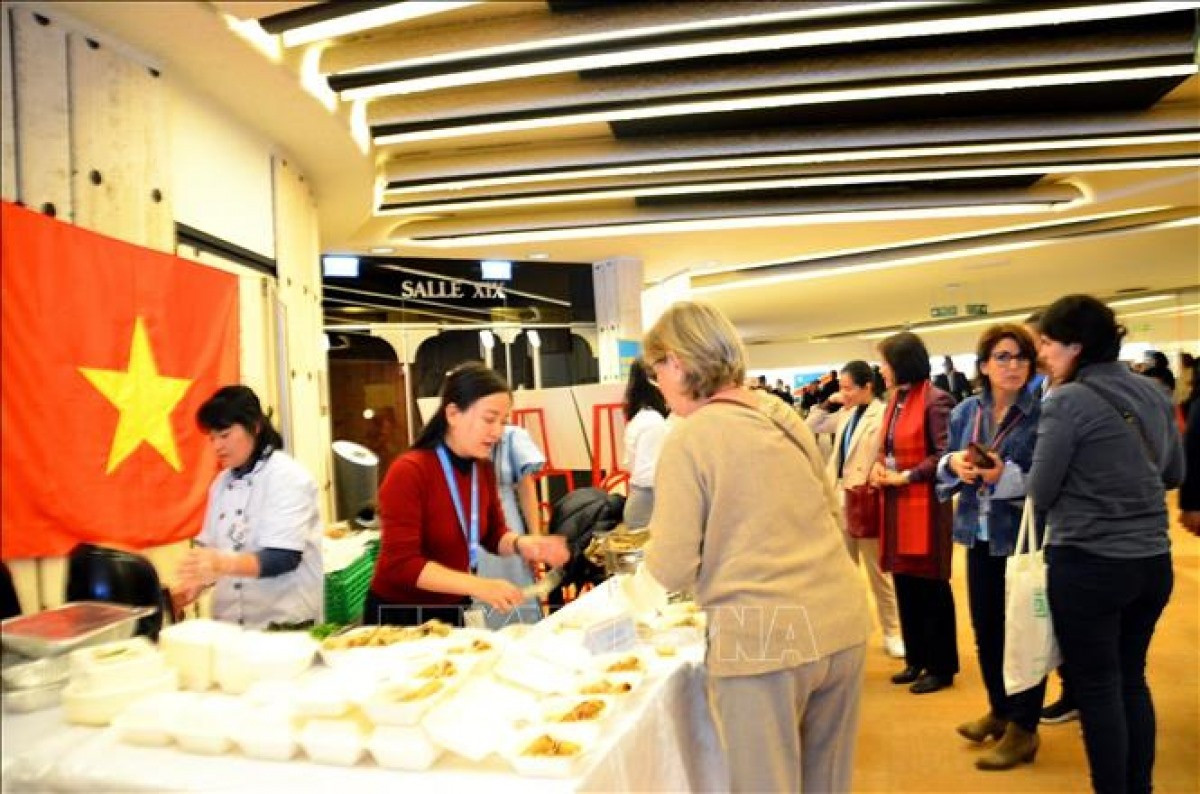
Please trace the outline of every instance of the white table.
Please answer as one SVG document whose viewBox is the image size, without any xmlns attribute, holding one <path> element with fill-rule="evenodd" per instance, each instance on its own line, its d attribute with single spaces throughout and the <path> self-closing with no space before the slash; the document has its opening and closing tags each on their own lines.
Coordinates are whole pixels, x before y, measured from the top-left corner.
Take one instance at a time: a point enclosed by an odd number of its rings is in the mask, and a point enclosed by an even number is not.
<svg viewBox="0 0 1200 794">
<path fill-rule="evenodd" d="M 174 748 L 142 748 L 120 742 L 114 730 L 66 725 L 60 708 L 29 714 L 5 714 L 0 722 L 3 791 L 11 792 L 70 791 L 155 791 L 260 792 L 351 791 L 355 794 L 374 792 L 475 792 L 650 791 L 691 791 L 724 789 L 724 763 L 706 705 L 703 670 L 698 663 L 699 649 L 694 647 L 635 692 L 624 713 L 617 715 L 599 744 L 581 763 L 576 777 L 564 779 L 541 779 L 517 776 L 506 763 L 494 755 L 477 764 L 446 753 L 431 770 L 419 773 L 390 770 L 376 766 L 369 756 L 355 767 L 324 766 L 301 759 L 288 762 L 261 761 L 233 753 L 217 757 L 193 755 Z"/>
</svg>

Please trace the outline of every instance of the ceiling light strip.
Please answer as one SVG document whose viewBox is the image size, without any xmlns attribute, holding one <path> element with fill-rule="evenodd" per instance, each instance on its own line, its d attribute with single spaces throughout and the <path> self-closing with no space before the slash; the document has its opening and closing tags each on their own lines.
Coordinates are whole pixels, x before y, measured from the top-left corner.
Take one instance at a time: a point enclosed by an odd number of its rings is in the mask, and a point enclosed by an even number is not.
<svg viewBox="0 0 1200 794">
<path fill-rule="evenodd" d="M 449 320 L 461 321 L 468 318 L 410 306 L 396 307 L 362 301 L 356 301 L 341 299 L 327 295 L 323 297 L 323 302 L 328 303 L 345 305 L 349 308 L 362 307 L 389 312 L 405 312 L 436 317 Z M 336 311 L 336 307 L 329 307 Z M 352 324 L 355 328 L 358 324 Z"/>
<path fill-rule="evenodd" d="M 417 92 L 580 71 L 747 53 L 964 33 L 985 30 L 991 31 L 1171 13 L 1198 7 L 1200 3 L 1158 2 L 1134 2 L 1048 9 L 867 25 L 759 36 L 734 37 L 681 44 L 615 50 L 597 54 L 518 63 L 505 66 L 491 64 L 484 68 L 405 80 L 396 80 L 341 91 L 342 97 L 348 100 Z M 476 54 L 458 53 L 458 59 Z"/>
<path fill-rule="evenodd" d="M 617 223 L 536 230 L 474 233 L 406 238 L 402 241 L 406 245 L 439 248 L 449 248 L 468 244 L 489 245 L 581 239 L 633 235 L 715 231 L 725 229 L 745 229 L 787 226 L 801 224 L 821 224 L 943 218 L 984 217 L 1050 211 L 1071 205 L 1075 201 L 1026 201 L 998 205 L 946 206 L 899 209 L 758 215 L 731 217 L 713 217 L 693 220 L 655 221 L 635 223 Z"/>
<path fill-rule="evenodd" d="M 1037 239 L 963 246 L 952 250 L 898 257 L 875 262 L 831 267 L 735 280 L 713 285 L 692 285 L 693 294 L 703 294 L 730 290 L 761 287 L 795 281 L 814 280 L 857 273 L 878 271 L 961 258 L 1030 249 L 1064 241 L 1075 241 L 1084 238 L 1165 230 L 1200 224 L 1200 215 L 1185 218 L 1077 233 Z"/>
<path fill-rule="evenodd" d="M 348 35 L 425 17 L 479 4 L 480 0 L 463 1 L 439 0 L 435 1 L 409 0 L 405 2 L 387 3 L 377 7 L 339 15 L 331 18 L 287 29 L 280 32 L 284 47 L 295 47 L 331 38 Z M 268 23 L 263 27 L 277 33 L 275 26 Z M 339 4 L 330 3 L 330 7 L 336 9 Z"/>
<path fill-rule="evenodd" d="M 830 152 L 722 158 L 680 161 L 643 162 L 636 165 L 526 173 L 502 176 L 439 180 L 413 184 L 401 183 L 386 187 L 385 193 L 416 193 L 449 191 L 554 181 L 563 181 L 684 172 L 818 164 L 836 162 L 855 162 L 888 159 L 964 156 L 978 154 L 1023 153 L 1088 148 L 1161 145 L 1200 141 L 1200 129 L 1191 131 L 1138 135 L 1122 135 L 1054 140 L 1022 140 L 997 143 L 978 143 L 937 146 L 890 148 L 868 148 Z"/>
<path fill-rule="evenodd" d="M 471 50 L 456 50 L 435 55 L 373 63 L 330 73 L 339 76 L 372 74 L 467 60 L 472 61 L 501 56 L 559 50 L 598 44 L 609 44 L 629 40 L 751 26 L 763 26 L 782 23 L 834 18 L 863 12 L 862 4 L 848 4 L 837 7 L 808 7 L 791 10 L 750 15 L 729 16 L 712 19 L 691 20 L 640 27 L 634 25 L 610 28 L 602 33 L 590 33 L 511 43 Z M 937 0 L 926 2 L 890 2 L 886 10 L 890 13 L 928 8 L 946 8 L 948 4 Z"/>
<path fill-rule="evenodd" d="M 1086 71 L 912 84 L 895 86 L 844 89 L 665 104 L 648 106 L 640 105 L 621 109 L 438 128 L 375 135 L 377 146 L 421 142 L 596 123 L 729 112 L 783 107 L 806 106 L 846 102 L 1072 85 L 1182 77 L 1197 74 L 1198 66 L 1195 62 L 1175 65 Z"/>
<path fill-rule="evenodd" d="M 992 240 L 1001 236 L 1111 222 L 1139 218 L 1144 219 L 1159 215 L 1172 209 L 1168 205 L 1145 206 L 1069 218 L 1035 222 L 921 239 L 898 243 L 828 252 L 815 256 L 763 261 L 719 268 L 697 269 L 689 271 L 693 279 L 704 276 L 776 268 L 792 265 L 817 265 L 869 255 L 886 255 L 890 257 L 908 251 L 917 251 L 959 243 L 982 240 Z"/>
<path fill-rule="evenodd" d="M 1002 177 L 1114 171 L 1136 169 L 1143 170 L 1200 166 L 1200 156 L 1134 159 L 1101 163 L 1068 164 L 1064 163 L 1023 166 L 933 170 L 897 173 L 879 172 L 863 174 L 848 174 L 817 177 L 711 182 L 555 193 L 550 195 L 522 196 L 494 199 L 476 199 L 439 203 L 422 202 L 417 204 L 382 208 L 375 213 L 381 216 L 490 210 L 504 208 L 670 196 L 680 196 L 839 186 L 905 183 L 928 181 L 998 178 Z"/>
</svg>

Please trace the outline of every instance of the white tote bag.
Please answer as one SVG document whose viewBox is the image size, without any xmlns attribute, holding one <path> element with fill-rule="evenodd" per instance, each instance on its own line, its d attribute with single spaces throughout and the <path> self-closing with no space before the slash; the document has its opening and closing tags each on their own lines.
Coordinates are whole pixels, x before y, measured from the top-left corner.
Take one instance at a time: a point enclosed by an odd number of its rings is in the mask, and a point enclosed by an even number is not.
<svg viewBox="0 0 1200 794">
<path fill-rule="evenodd" d="M 1040 545 L 1036 541 L 1034 509 L 1032 500 L 1026 498 L 1015 550 L 1006 563 L 1005 640 L 1004 648 L 1003 673 L 1006 692 L 1011 695 L 1034 687 L 1053 669 L 1059 665 L 1061 657 L 1055 637 L 1049 606 L 1044 545 L 1049 533 L 1048 526 Z"/>
</svg>

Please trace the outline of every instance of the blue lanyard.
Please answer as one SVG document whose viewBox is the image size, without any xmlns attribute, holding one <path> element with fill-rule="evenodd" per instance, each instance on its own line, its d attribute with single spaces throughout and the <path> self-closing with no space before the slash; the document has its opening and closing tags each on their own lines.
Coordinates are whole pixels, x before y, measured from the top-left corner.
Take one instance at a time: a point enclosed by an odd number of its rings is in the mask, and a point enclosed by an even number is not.
<svg viewBox="0 0 1200 794">
<path fill-rule="evenodd" d="M 444 444 L 439 444 L 437 452 L 463 535 L 468 544 L 470 569 L 473 573 L 476 569 L 479 551 L 479 509 L 478 464 L 473 461 L 471 471 L 471 516 L 469 527 L 464 514 L 460 491 L 452 470 L 448 452 Z"/>
</svg>

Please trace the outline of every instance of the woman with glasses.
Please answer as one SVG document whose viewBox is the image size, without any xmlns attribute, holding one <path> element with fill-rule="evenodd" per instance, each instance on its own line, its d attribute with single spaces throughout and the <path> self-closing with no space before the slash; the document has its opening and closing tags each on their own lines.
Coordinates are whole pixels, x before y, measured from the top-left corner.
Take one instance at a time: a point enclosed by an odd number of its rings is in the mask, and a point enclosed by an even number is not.
<svg viewBox="0 0 1200 794">
<path fill-rule="evenodd" d="M 768 392 L 744 389 L 745 354 L 737 331 L 718 310 L 707 304 L 681 301 L 667 310 L 645 336 L 644 351 L 672 413 L 687 418 L 666 437 L 660 457 L 644 569 L 668 591 L 692 591 L 708 618 L 706 666 L 711 709 L 730 772 L 729 791 L 849 791 L 851 783 L 865 645 L 869 627 L 865 594 L 840 536 L 838 498 L 824 472 L 824 460 L 812 434 L 792 408 Z"/>
<path fill-rule="evenodd" d="M 928 349 L 917 335 L 902 331 L 883 340 L 878 347 L 882 358 L 881 372 L 891 394 L 883 416 L 880 450 L 870 476 L 871 485 L 885 489 L 881 535 L 881 567 L 893 575 L 906 653 L 906 668 L 891 678 L 894 684 L 907 684 L 913 694 L 933 693 L 950 686 L 959 670 L 954 599 L 950 586 L 952 506 L 937 501 L 934 492 L 937 464 L 948 447 L 948 422 L 954 398 L 931 384 Z"/>
<path fill-rule="evenodd" d="M 1000 323 L 985 330 L 977 344 L 976 359 L 982 391 L 959 404 L 951 415 L 949 449 L 939 462 L 937 493 L 942 502 L 957 494 L 953 531 L 954 541 L 967 547 L 967 579 L 969 604 L 979 663 L 990 707 L 983 717 L 957 726 L 958 734 L 978 744 L 989 738 L 999 740 L 992 750 L 975 761 L 978 769 L 1003 770 L 1034 759 L 1039 745 L 1037 730 L 1045 688 L 1045 680 L 1029 690 L 1007 696 L 1003 678 L 1006 563 L 1015 546 L 1033 454 L 1041 401 L 1027 388 L 1035 370 L 1036 346 L 1024 326 Z"/>
<path fill-rule="evenodd" d="M 1155 749 L 1155 714 L 1144 672 L 1149 643 L 1174 586 L 1165 491 L 1179 486 L 1184 476 L 1184 452 L 1169 396 L 1157 383 L 1134 373 L 1117 359 L 1125 332 L 1107 305 L 1085 294 L 1057 299 L 1044 313 L 1040 325 L 1042 355 L 1056 385 L 1043 404 L 1028 489 L 1038 509 L 1047 512 L 1048 593 L 1055 630 L 1081 718 L 1092 784 L 1097 792 L 1150 792 Z"/>
<path fill-rule="evenodd" d="M 247 386 L 235 385 L 219 389 L 197 410 L 197 425 L 208 434 L 222 472 L 211 485 L 205 519 L 195 547 L 186 555 L 179 569 L 180 587 L 171 594 L 178 610 L 194 601 L 203 590 L 214 585 L 213 617 L 258 630 L 273 624 L 298 624 L 321 621 L 323 604 L 322 536 L 316 484 L 304 468 L 282 450 L 283 440 L 264 413 L 257 395 Z"/>
</svg>

